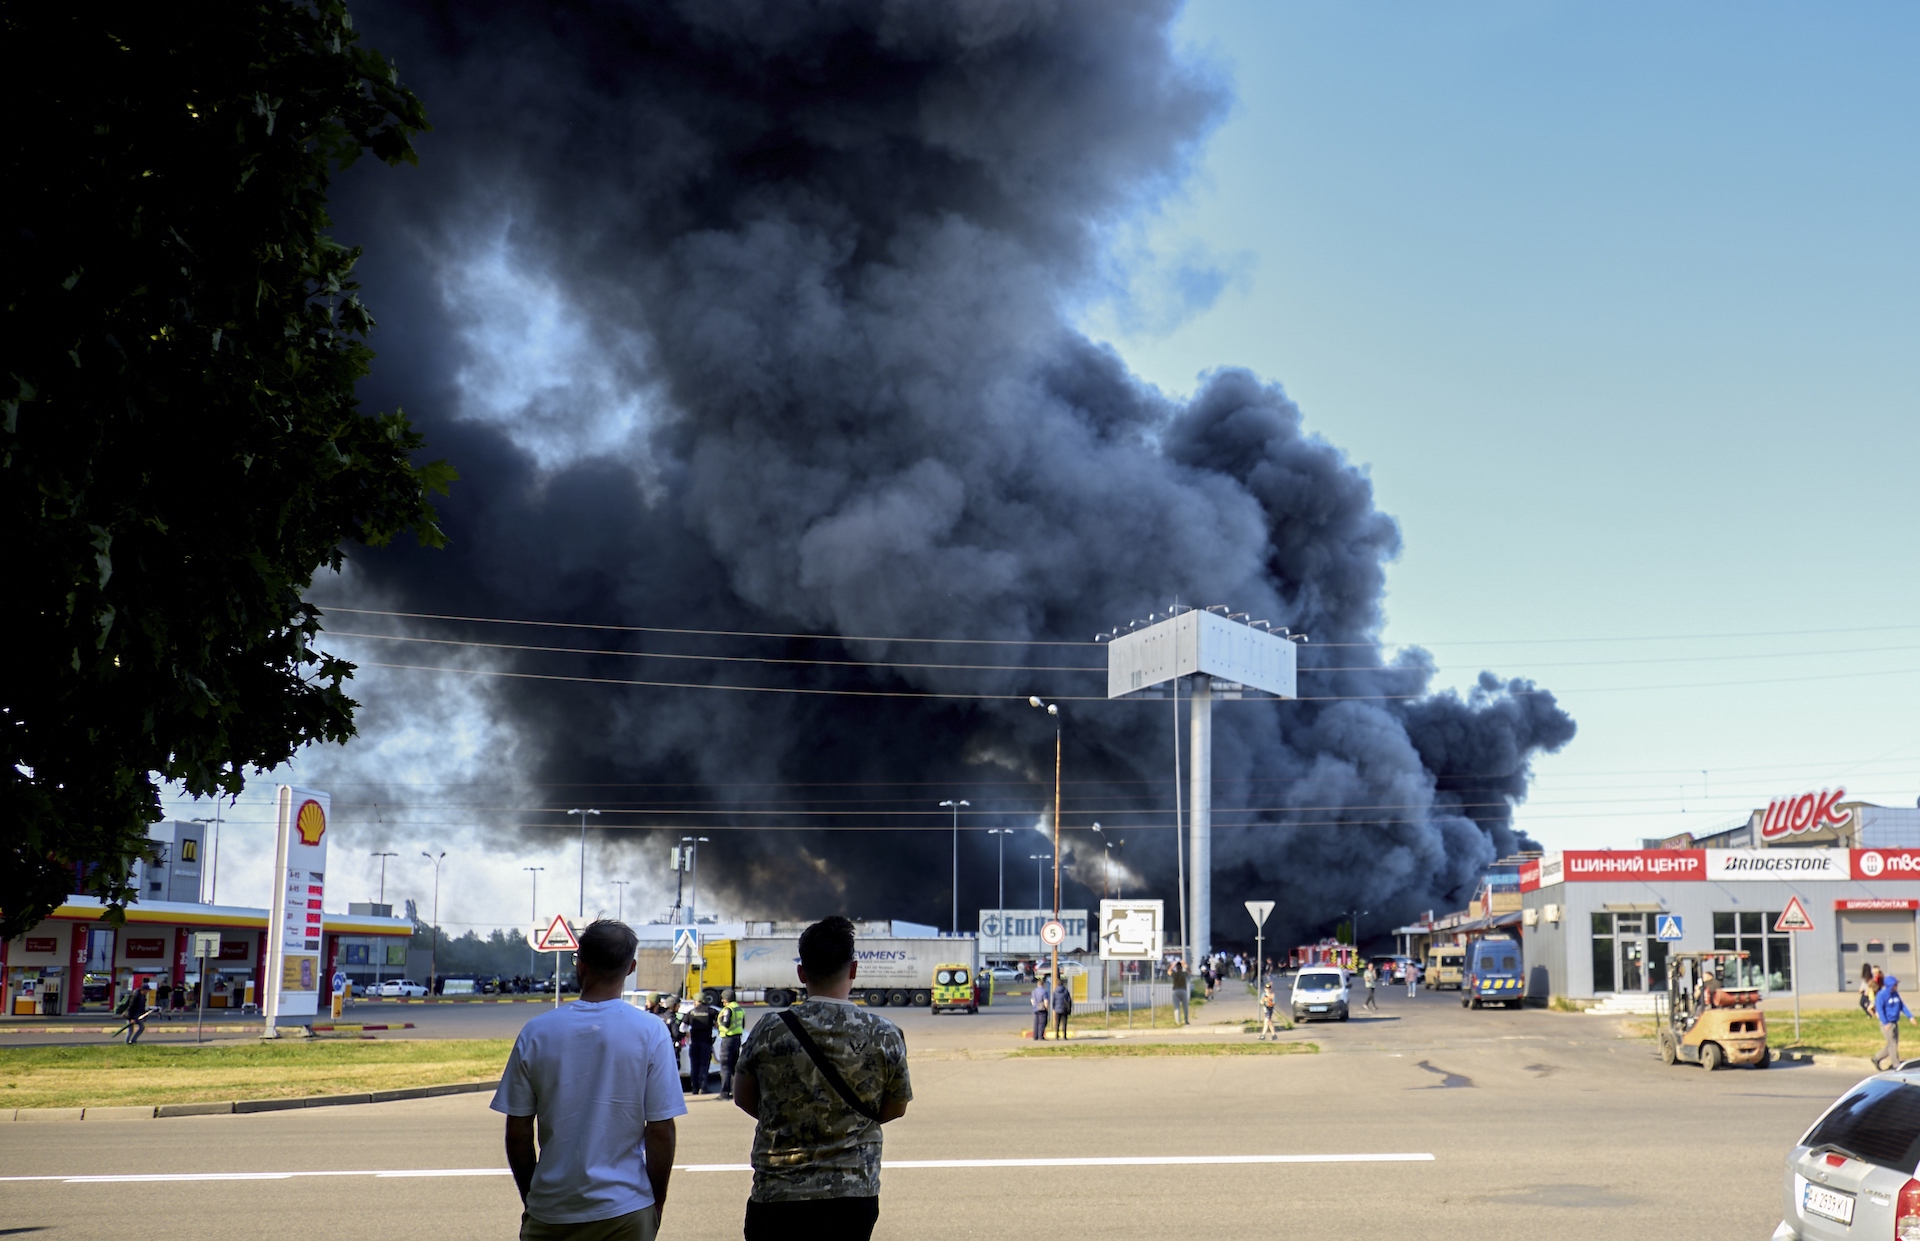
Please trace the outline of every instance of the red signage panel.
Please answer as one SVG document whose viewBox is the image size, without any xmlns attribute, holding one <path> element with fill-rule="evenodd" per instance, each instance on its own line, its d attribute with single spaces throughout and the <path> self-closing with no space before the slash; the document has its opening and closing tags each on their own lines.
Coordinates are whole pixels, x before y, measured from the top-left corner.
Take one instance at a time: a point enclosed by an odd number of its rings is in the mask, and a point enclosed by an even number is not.
<svg viewBox="0 0 1920 1241">
<path fill-rule="evenodd" d="M 29 936 L 24 939 L 24 951 L 31 953 L 47 954 L 56 953 L 58 949 L 57 937 L 37 937 Z"/>
<path fill-rule="evenodd" d="M 1618 880 L 1655 879 L 1670 881 L 1702 881 L 1705 876 L 1705 850 L 1660 849 L 1656 850 L 1569 850 L 1564 853 L 1564 875 L 1567 882 L 1601 882 Z"/>
<path fill-rule="evenodd" d="M 167 956 L 166 942 L 164 938 L 130 938 L 125 941 L 124 954 L 128 960 L 165 960 Z"/>
<path fill-rule="evenodd" d="M 1870 910 L 1920 910 L 1920 900 L 1892 898 L 1851 898 L 1835 900 L 1834 907 L 1837 911 Z"/>
<path fill-rule="evenodd" d="M 1920 849 L 1908 848 L 1887 848 L 1883 849 L 1856 849 L 1851 851 L 1851 876 L 1856 879 L 1920 879 Z"/>
</svg>

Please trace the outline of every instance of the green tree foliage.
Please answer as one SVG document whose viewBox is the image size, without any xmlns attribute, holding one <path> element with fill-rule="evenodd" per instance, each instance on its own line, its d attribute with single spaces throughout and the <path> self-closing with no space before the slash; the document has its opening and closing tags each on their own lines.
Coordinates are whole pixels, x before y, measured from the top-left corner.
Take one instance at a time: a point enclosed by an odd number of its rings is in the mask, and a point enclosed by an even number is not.
<svg viewBox="0 0 1920 1241">
<path fill-rule="evenodd" d="M 383 57 L 360 46 L 340 0 L 231 0 L 186 6 L 130 3 L 10 5 L 0 10 L 0 32 L 14 62 L 0 89 L 8 117 L 0 237 L 0 499 L 9 639 L 0 699 L 0 937 L 16 934 L 57 905 L 79 877 L 117 908 L 165 779 L 201 796 L 239 793 L 247 769 L 274 766 L 308 743 L 349 738 L 356 705 L 342 687 L 353 666 L 314 650 L 321 617 L 302 598 L 318 568 L 341 566 L 343 543 L 380 544 L 407 530 L 427 545 L 443 542 L 428 498 L 454 478 L 446 464 L 414 465 L 422 440 L 400 413 L 370 415 L 357 408 L 354 383 L 368 371 L 370 319 L 349 278 L 358 254 L 328 237 L 328 178 L 365 151 L 388 164 L 410 161 L 425 112 Z"/>
</svg>

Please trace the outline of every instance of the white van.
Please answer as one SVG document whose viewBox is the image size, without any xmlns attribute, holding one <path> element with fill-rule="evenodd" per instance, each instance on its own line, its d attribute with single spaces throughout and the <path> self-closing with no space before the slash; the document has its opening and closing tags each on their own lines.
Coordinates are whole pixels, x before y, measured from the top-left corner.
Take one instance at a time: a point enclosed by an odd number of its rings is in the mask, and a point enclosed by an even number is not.
<svg viewBox="0 0 1920 1241">
<path fill-rule="evenodd" d="M 1349 974 L 1339 967 L 1310 966 L 1299 970 L 1294 979 L 1291 997 L 1291 1012 L 1296 1024 L 1316 1019 L 1345 1021 L 1349 1019 Z"/>
</svg>

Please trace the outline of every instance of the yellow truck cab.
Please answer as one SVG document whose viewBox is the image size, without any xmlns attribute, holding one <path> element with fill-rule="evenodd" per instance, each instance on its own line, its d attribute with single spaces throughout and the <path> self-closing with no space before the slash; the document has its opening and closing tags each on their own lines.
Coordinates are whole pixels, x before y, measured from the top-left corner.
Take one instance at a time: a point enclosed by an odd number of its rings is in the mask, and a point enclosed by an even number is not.
<svg viewBox="0 0 1920 1241">
<path fill-rule="evenodd" d="M 936 965 L 932 994 L 931 1011 L 936 1014 L 944 1010 L 974 1013 L 978 1011 L 974 987 L 973 967 L 958 963 Z"/>
</svg>

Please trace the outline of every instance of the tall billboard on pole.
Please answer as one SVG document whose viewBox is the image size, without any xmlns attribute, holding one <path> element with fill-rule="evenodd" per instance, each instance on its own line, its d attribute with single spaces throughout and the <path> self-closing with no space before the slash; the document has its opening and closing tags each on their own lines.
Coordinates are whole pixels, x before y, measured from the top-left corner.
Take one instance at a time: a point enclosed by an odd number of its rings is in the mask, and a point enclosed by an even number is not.
<svg viewBox="0 0 1920 1241">
<path fill-rule="evenodd" d="M 273 1036 L 278 1018 L 318 1015 L 320 991 L 325 984 L 321 976 L 324 889 L 327 853 L 326 834 L 330 818 L 330 794 L 283 785 L 278 790 L 274 877 L 268 927 L 263 1010 L 267 1036 Z"/>
</svg>

